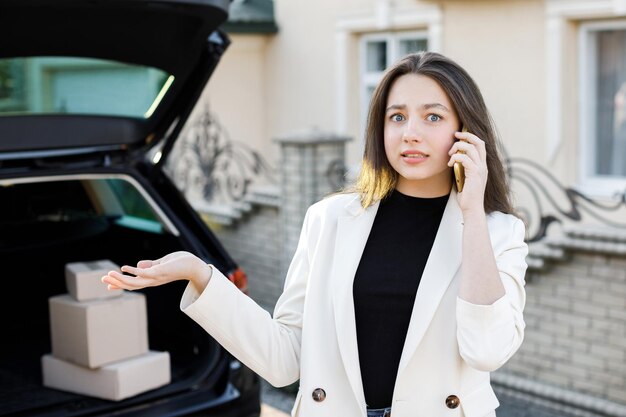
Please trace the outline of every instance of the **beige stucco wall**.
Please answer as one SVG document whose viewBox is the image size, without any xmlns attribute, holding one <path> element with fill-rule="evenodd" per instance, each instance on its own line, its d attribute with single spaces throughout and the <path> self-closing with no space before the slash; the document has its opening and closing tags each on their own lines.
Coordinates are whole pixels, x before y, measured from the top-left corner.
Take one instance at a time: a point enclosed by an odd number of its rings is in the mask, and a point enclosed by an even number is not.
<svg viewBox="0 0 626 417">
<path fill-rule="evenodd" d="M 333 131 L 335 114 L 334 91 L 335 63 L 334 54 L 334 14 L 346 6 L 331 0 L 320 0 L 312 3 L 301 0 L 277 0 L 275 4 L 275 16 L 279 29 L 278 34 L 260 35 L 231 34 L 231 44 L 220 62 L 203 95 L 199 108 L 205 103 L 210 103 L 211 108 L 235 140 L 243 140 L 260 152 L 275 166 L 278 162 L 278 146 L 272 139 L 314 127 Z"/>
<path fill-rule="evenodd" d="M 473 77 L 481 89 L 498 128 L 507 151 L 513 155 L 520 155 L 540 161 L 545 161 L 544 135 L 545 113 L 544 84 L 545 80 L 544 41 L 545 37 L 543 0 L 495 1 L 446 1 L 443 5 L 444 20 L 443 31 L 443 53 L 460 63 Z"/>
<path fill-rule="evenodd" d="M 207 86 L 204 91 L 198 106 L 194 109 L 195 115 L 204 110 L 208 107 L 217 118 L 232 140 L 242 142 L 260 152 L 272 163 L 277 153 L 268 144 L 268 122 L 267 109 L 270 102 L 267 85 L 267 72 L 273 70 L 267 66 L 268 59 L 267 54 L 268 46 L 271 42 L 272 35 L 231 35 L 231 43 L 218 65 Z"/>
<path fill-rule="evenodd" d="M 333 115 L 334 58 L 333 47 L 333 16 L 338 2 L 331 0 L 322 0 L 311 2 L 300 0 L 275 1 L 275 11 L 280 33 L 273 41 L 267 55 L 272 67 L 267 81 L 271 100 L 268 104 L 269 133 L 271 137 L 283 136 L 292 132 L 314 127 L 325 129 L 332 125 Z"/>
</svg>

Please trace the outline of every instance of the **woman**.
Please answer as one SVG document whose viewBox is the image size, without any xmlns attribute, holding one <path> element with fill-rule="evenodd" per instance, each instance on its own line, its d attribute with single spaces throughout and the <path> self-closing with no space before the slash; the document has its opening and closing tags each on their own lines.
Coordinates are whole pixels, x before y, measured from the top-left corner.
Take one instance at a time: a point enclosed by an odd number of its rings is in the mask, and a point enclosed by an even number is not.
<svg viewBox="0 0 626 417">
<path fill-rule="evenodd" d="M 493 416 L 499 403 L 490 385 L 489 373 L 502 365 L 518 350 L 523 338 L 524 279 L 527 249 L 524 224 L 512 214 L 504 171 L 497 150 L 494 128 L 479 90 L 468 74 L 452 60 L 434 52 L 410 54 L 388 69 L 374 93 L 370 108 L 362 169 L 354 189 L 325 198 L 308 209 L 296 251 L 288 271 L 283 292 L 276 305 L 273 317 L 233 286 L 222 273 L 186 251 L 173 253 L 158 260 L 140 261 L 137 267 L 121 267 L 128 275 L 111 272 L 102 279 L 113 289 L 136 289 L 188 278 L 189 282 L 181 301 L 181 308 L 236 357 L 276 387 L 301 382 L 291 415 L 304 417 L 427 416 Z M 463 164 L 466 178 L 461 193 L 453 187 L 453 163 Z"/>
</svg>

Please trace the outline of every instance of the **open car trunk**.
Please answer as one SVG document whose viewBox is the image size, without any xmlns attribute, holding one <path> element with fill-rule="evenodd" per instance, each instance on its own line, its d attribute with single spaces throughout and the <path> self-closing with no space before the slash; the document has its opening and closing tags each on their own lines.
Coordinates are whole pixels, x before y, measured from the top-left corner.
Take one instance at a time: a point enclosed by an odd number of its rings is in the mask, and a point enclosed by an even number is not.
<svg viewBox="0 0 626 417">
<path fill-rule="evenodd" d="M 3 301 L 0 305 L 0 315 L 3 319 L 0 364 L 0 415 L 23 415 L 68 416 L 95 415 L 145 401 L 146 397 L 163 398 L 186 391 L 203 389 L 206 400 L 222 395 L 227 388 L 226 372 L 217 368 L 230 366 L 228 356 L 209 335 L 179 310 L 179 302 L 186 282 L 176 282 L 161 287 L 139 290 L 146 295 L 149 349 L 170 352 L 171 384 L 119 402 L 108 401 L 44 387 L 42 383 L 41 356 L 51 352 L 51 342 L 48 300 L 51 296 L 67 293 L 64 272 L 66 263 L 108 259 L 119 265 L 136 263 L 139 259 L 155 259 L 175 250 L 189 250 L 188 244 L 165 218 L 146 192 L 129 178 L 104 176 L 7 184 L 0 181 L 0 256 Z"/>
<path fill-rule="evenodd" d="M 0 112 L 0 276 L 4 299 L 0 307 L 0 416 L 92 416 L 109 417 L 178 416 L 202 413 L 218 417 L 259 416 L 259 378 L 229 355 L 207 333 L 178 309 L 185 282 L 145 290 L 149 350 L 169 353 L 171 383 L 118 402 L 43 387 L 42 356 L 53 353 L 48 298 L 66 293 L 65 268 L 67 263 L 109 260 L 120 266 L 182 250 L 192 252 L 230 276 L 239 289 L 246 290 L 245 275 L 162 170 L 180 132 L 230 42 L 220 27 L 227 19 L 231 0 L 3 0 L 0 4 L 0 35 L 10 40 L 0 51 L 0 83 L 3 87 Z M 72 317 L 64 318 L 62 329 L 70 331 Z"/>
</svg>

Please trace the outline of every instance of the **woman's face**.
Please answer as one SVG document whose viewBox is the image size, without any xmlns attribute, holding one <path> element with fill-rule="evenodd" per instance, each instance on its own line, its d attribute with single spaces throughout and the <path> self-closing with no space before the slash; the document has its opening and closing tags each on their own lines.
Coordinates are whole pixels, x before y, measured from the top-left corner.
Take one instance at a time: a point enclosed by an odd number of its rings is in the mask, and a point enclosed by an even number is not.
<svg viewBox="0 0 626 417">
<path fill-rule="evenodd" d="M 414 74 L 406 74 L 397 78 L 392 85 L 387 100 L 384 127 L 384 145 L 387 158 L 393 168 L 399 175 L 396 189 L 404 194 L 419 197 L 437 197 L 449 193 L 452 185 L 451 170 L 447 165 L 450 157 L 448 153 L 454 142 L 454 132 L 458 130 L 460 125 L 458 117 L 447 95 L 437 82 L 426 76 Z"/>
</svg>

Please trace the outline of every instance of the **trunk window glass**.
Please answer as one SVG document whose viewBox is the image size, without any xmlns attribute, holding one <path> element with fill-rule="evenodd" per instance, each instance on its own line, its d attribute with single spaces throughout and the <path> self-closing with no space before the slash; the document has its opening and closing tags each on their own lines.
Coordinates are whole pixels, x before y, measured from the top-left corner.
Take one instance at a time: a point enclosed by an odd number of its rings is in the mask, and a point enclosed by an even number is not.
<svg viewBox="0 0 626 417">
<path fill-rule="evenodd" d="M 4 249 L 29 245 L 45 245 L 46 235 L 52 241 L 98 235 L 105 233 L 112 227 L 123 227 L 143 232 L 163 234 L 166 229 L 150 204 L 139 190 L 132 184 L 122 179 L 80 179 L 82 180 L 42 181 L 27 183 L 0 183 L 0 225 L 0 249 Z"/>
<path fill-rule="evenodd" d="M 121 116 L 140 118 L 150 117 L 173 81 L 174 77 L 159 69 L 100 59 L 68 57 L 21 57 L 0 59 L 0 115 L 55 114 L 75 114 Z"/>
</svg>

